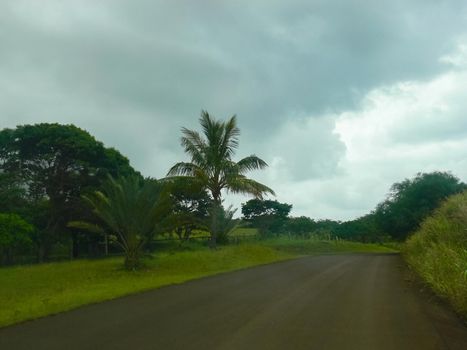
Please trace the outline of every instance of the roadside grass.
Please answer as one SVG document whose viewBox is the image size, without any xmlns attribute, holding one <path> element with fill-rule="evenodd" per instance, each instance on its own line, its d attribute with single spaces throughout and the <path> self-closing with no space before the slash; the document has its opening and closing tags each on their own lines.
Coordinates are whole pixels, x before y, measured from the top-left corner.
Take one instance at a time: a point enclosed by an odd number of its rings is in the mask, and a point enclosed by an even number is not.
<svg viewBox="0 0 467 350">
<path fill-rule="evenodd" d="M 285 237 L 278 238 L 264 241 L 264 245 L 274 248 L 287 253 L 298 255 L 311 255 L 331 253 L 333 254 L 338 253 L 395 253 L 399 250 L 384 245 L 338 240 L 323 240 L 301 239 L 296 239 Z"/>
<path fill-rule="evenodd" d="M 394 250 L 376 245 L 367 245 L 362 243 L 313 241 L 280 238 L 272 240 L 250 241 L 234 245 L 224 246 L 216 250 L 211 250 L 199 243 L 190 244 L 180 247 L 175 244 L 145 259 L 145 267 L 137 271 L 130 272 L 123 269 L 121 256 L 95 260 L 81 260 L 35 265 L 0 268 L 0 327 L 48 315 L 73 309 L 80 306 L 168 285 L 180 283 L 205 276 L 288 259 L 304 255 L 342 252 L 390 252 Z"/>
<path fill-rule="evenodd" d="M 423 222 L 419 231 L 414 234 L 406 243 L 403 249 L 403 255 L 408 263 L 434 291 L 438 295 L 447 300 L 459 314 L 467 318 L 467 191 L 448 199 L 433 215 Z"/>
</svg>

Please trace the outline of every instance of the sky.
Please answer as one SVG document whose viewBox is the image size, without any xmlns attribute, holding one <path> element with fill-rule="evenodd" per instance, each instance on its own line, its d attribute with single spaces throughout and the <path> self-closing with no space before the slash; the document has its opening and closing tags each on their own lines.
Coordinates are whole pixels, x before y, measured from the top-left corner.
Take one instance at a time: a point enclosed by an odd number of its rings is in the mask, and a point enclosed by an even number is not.
<svg viewBox="0 0 467 350">
<path fill-rule="evenodd" d="M 252 172 L 250 176 L 274 189 L 278 201 L 293 204 L 292 215 L 347 220 L 366 214 L 385 198 L 392 184 L 414 176 L 419 172 L 448 171 L 467 182 L 467 2 L 463 0 L 396 0 L 386 1 L 342 0 L 237 1 L 191 0 L 164 1 L 158 0 L 1 0 L 0 5 L 0 128 L 44 122 L 73 124 L 86 130 L 109 147 L 114 147 L 131 160 L 131 164 L 146 176 L 161 178 L 175 162 L 189 160 L 180 145 L 181 128 L 199 129 L 199 113 L 204 110 L 219 119 L 226 119 L 236 114 L 241 132 L 240 145 L 235 161 L 255 153 L 270 165 L 266 170 Z M 225 194 L 225 202 L 238 207 L 249 197 Z"/>
</svg>

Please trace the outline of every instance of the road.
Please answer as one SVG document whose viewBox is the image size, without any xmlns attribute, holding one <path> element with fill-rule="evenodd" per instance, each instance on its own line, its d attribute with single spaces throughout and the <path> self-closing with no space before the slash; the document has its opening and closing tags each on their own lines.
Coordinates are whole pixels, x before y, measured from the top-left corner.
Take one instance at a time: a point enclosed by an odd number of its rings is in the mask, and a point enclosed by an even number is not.
<svg viewBox="0 0 467 350">
<path fill-rule="evenodd" d="M 467 349 L 467 329 L 451 312 L 424 293 L 407 279 L 404 265 L 399 255 L 327 255 L 299 259 L 223 274 L 80 308 L 73 311 L 0 329 L 0 350 L 81 349 L 133 349 L 137 350 L 152 349 L 317 349 L 400 350 Z"/>
</svg>

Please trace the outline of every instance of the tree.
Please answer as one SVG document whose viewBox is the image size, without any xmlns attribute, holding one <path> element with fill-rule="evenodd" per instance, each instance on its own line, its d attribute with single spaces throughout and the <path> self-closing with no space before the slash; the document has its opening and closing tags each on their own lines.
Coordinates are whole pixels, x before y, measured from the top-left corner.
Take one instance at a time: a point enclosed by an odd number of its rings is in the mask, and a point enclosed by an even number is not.
<svg viewBox="0 0 467 350">
<path fill-rule="evenodd" d="M 317 228 L 316 222 L 308 217 L 304 216 L 294 217 L 288 219 L 286 223 L 286 230 L 293 235 L 304 236 L 309 237 L 312 232 Z"/>
<path fill-rule="evenodd" d="M 255 155 L 251 155 L 236 162 L 232 159 L 239 144 L 238 138 L 240 134 L 235 115 L 225 122 L 218 121 L 211 117 L 206 111 L 202 111 L 199 121 L 203 130 L 204 138 L 196 131 L 182 128 L 181 144 L 185 151 L 191 158 L 191 162 L 179 162 L 170 169 L 167 176 L 185 176 L 197 181 L 201 186 L 209 191 L 213 199 L 213 206 L 222 207 L 222 191 L 226 190 L 233 193 L 250 194 L 261 199 L 267 193 L 274 194 L 272 189 L 254 180 L 247 178 L 245 174 L 249 171 L 257 169 L 263 169 L 267 166 L 266 162 Z M 217 233 L 214 229 L 216 225 L 216 215 L 212 215 L 211 230 L 211 246 L 216 246 Z"/>
<path fill-rule="evenodd" d="M 184 178 L 178 178 L 170 182 L 170 196 L 172 200 L 172 213 L 167 221 L 168 225 L 167 229 L 176 233 L 182 243 L 188 241 L 194 229 L 208 229 L 207 221 L 212 202 L 211 198 L 205 189 L 202 188 L 198 182 L 194 182 Z"/>
<path fill-rule="evenodd" d="M 13 174 L 5 173 L 0 173 L 0 212 L 10 213 L 14 212 L 18 212 L 22 211 L 27 204 L 27 201 L 25 197 L 25 191 L 18 183 Z"/>
<path fill-rule="evenodd" d="M 242 209 L 243 219 L 251 224 L 253 227 L 258 228 L 261 234 L 274 233 L 279 233 L 284 227 L 291 209 L 292 205 L 285 203 L 281 203 L 275 200 L 268 200 L 252 199 L 243 204 L 242 205 Z"/>
<path fill-rule="evenodd" d="M 328 219 L 321 219 L 316 221 L 316 227 L 313 233 L 324 239 L 331 239 L 332 236 L 336 236 L 338 234 L 340 227 L 342 223 L 339 221 Z"/>
<path fill-rule="evenodd" d="M 127 159 L 114 149 L 106 148 L 87 132 L 73 125 L 65 125 L 44 123 L 40 124 L 19 126 L 15 129 L 3 129 L 0 133 L 0 173 L 8 175 L 24 191 L 31 208 L 48 208 L 45 220 L 39 219 L 43 227 L 38 226 L 40 234 L 39 241 L 42 258 L 46 259 L 52 244 L 59 239 L 62 233 L 67 231 L 66 225 L 68 221 L 76 219 L 76 215 L 82 210 L 80 196 L 84 193 L 91 192 L 99 187 L 100 183 L 110 174 L 114 176 L 136 174 Z M 75 236 L 71 234 L 74 254 L 76 246 Z"/>
<path fill-rule="evenodd" d="M 365 242 L 379 243 L 383 241 L 387 238 L 378 226 L 376 220 L 375 213 L 371 213 L 356 219 L 341 223 L 335 233 L 339 237 L 343 239 L 356 241 Z"/>
<path fill-rule="evenodd" d="M 234 219 L 234 215 L 237 210 L 232 208 L 232 204 L 226 209 L 222 206 L 214 206 L 210 209 L 212 210 L 211 215 L 216 217 L 215 224 L 216 224 L 215 231 L 217 234 L 217 242 L 221 244 L 226 244 L 229 240 L 229 236 L 238 226 L 238 219 Z"/>
<path fill-rule="evenodd" d="M 31 236 L 34 230 L 33 226 L 21 218 L 19 215 L 10 213 L 0 213 L 0 264 L 9 264 L 13 263 L 15 255 L 20 251 L 32 245 L 32 238 Z"/>
<path fill-rule="evenodd" d="M 376 217 L 376 221 L 381 230 L 387 233 L 393 238 L 399 240 L 403 240 L 408 237 L 411 233 L 417 230 L 422 221 L 434 211 L 448 196 L 462 192 L 467 186 L 457 178 L 451 174 L 446 172 L 433 172 L 431 173 L 419 173 L 412 179 L 406 179 L 402 182 L 393 184 L 387 199 L 378 205 L 375 212 Z"/>
<path fill-rule="evenodd" d="M 155 180 L 142 181 L 140 177 L 136 176 L 122 177 L 115 179 L 110 176 L 103 186 L 103 190 L 82 196 L 85 201 L 92 209 L 97 220 L 93 222 L 70 222 L 70 226 L 88 230 L 92 232 L 100 232 L 115 237 L 117 242 L 125 252 L 125 268 L 130 269 L 136 269 L 140 264 L 141 255 L 144 247 L 162 227 L 162 222 L 170 210 L 169 197 L 164 185 Z"/>
</svg>

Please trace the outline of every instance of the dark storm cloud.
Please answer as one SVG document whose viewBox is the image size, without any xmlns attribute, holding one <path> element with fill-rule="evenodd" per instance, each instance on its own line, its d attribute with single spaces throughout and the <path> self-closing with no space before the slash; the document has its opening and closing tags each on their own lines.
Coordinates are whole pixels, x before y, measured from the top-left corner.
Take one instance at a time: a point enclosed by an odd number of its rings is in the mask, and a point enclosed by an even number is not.
<svg viewBox="0 0 467 350">
<path fill-rule="evenodd" d="M 2 12 L 9 17 L 4 33 L 11 33 L 4 48 L 21 65 L 39 65 L 67 87 L 73 85 L 78 89 L 92 89 L 96 93 L 108 93 L 113 97 L 137 104 L 142 108 L 161 110 L 167 113 L 177 110 L 182 114 L 193 113 L 202 107 L 211 108 L 222 114 L 238 113 L 260 125 L 266 117 L 276 121 L 292 109 L 311 113 L 352 108 L 356 100 L 370 88 L 402 79 L 424 79 L 443 69 L 437 59 L 453 45 L 449 39 L 463 28 L 465 9 L 455 2 L 392 1 L 388 2 L 348 1 L 259 2 L 230 4 L 206 1 L 155 2 L 151 1 L 104 1 L 94 9 L 92 3 L 80 2 L 86 5 L 62 5 L 58 2 L 51 2 L 55 16 L 41 22 L 33 18 L 36 13 L 15 22 L 19 10 Z M 57 27 L 45 25 L 61 15 L 64 23 Z M 47 2 L 41 2 L 40 7 L 47 8 Z"/>
</svg>

